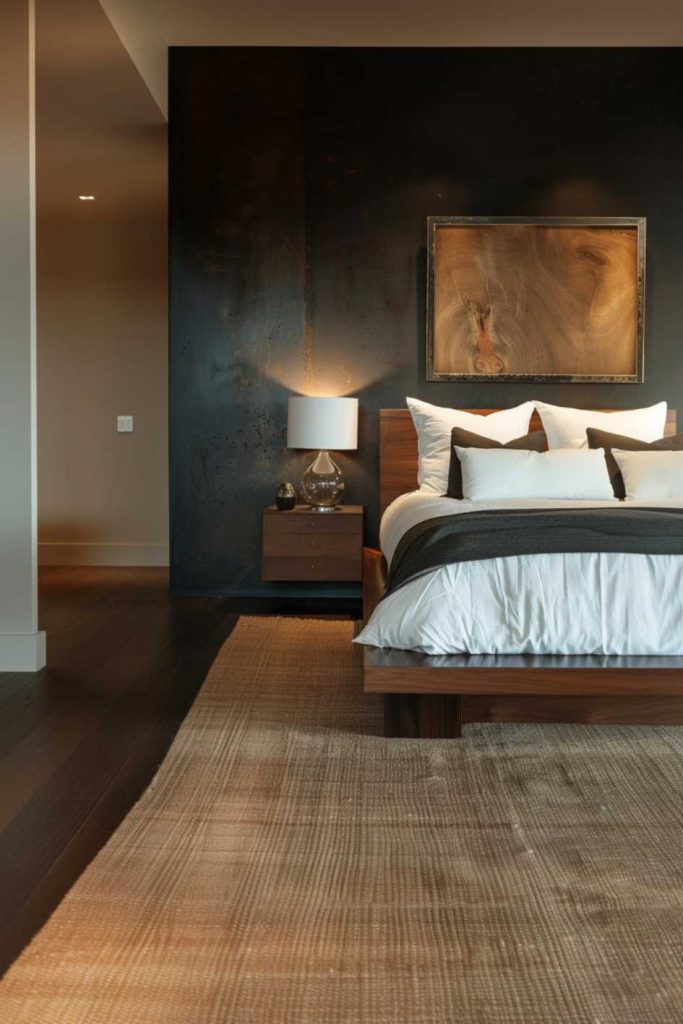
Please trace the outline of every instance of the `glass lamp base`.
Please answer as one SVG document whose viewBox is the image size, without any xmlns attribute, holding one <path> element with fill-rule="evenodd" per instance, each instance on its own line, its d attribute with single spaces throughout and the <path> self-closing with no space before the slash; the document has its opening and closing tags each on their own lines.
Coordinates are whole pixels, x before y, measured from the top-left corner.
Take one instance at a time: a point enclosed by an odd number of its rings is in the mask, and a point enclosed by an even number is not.
<svg viewBox="0 0 683 1024">
<path fill-rule="evenodd" d="M 324 512 L 335 511 L 343 496 L 345 485 L 342 472 L 327 451 L 321 451 L 303 475 L 301 483 L 302 495 L 313 511 Z"/>
</svg>

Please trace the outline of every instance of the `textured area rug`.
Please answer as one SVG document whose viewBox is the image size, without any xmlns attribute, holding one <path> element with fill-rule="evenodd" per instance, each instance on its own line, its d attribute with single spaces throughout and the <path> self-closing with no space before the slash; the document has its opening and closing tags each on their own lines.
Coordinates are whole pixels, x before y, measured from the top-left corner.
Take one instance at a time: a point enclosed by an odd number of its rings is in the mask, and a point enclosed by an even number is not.
<svg viewBox="0 0 683 1024">
<path fill-rule="evenodd" d="M 448 1024 L 558 1024 L 679 1024 L 683 1016 L 683 847 L 681 783 L 682 728 L 488 725 L 468 728 L 462 741 L 388 741 L 381 736 L 381 704 L 362 695 L 359 655 L 349 622 L 243 618 L 222 650 L 155 781 L 0 985 L 0 1020 L 5 1024 Z"/>
</svg>

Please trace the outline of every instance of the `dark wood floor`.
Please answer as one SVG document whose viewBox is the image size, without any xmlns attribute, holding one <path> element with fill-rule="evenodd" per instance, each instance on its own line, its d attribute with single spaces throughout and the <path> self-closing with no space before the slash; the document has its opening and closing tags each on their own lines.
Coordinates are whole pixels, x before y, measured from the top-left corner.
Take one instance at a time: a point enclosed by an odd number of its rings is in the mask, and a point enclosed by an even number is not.
<svg viewBox="0 0 683 1024">
<path fill-rule="evenodd" d="M 48 635 L 49 668 L 38 674 L 0 674 L 0 972 L 5 969 L 47 917 L 147 785 L 189 707 L 222 641 L 228 636 L 238 616 L 217 599 L 168 599 L 166 570 L 50 568 L 41 573 L 40 620 Z"/>
<path fill-rule="evenodd" d="M 283 605 L 229 601 L 216 598 L 169 598 L 166 570 L 142 568 L 51 568 L 41 571 L 40 626 L 48 632 L 48 669 L 36 674 L 0 674 L 0 975 L 28 942 L 144 790 L 164 756 L 211 663 L 241 613 L 283 612 Z M 289 603 L 286 609 L 302 614 L 315 609 Z M 332 611 L 317 604 L 316 611 Z"/>
</svg>

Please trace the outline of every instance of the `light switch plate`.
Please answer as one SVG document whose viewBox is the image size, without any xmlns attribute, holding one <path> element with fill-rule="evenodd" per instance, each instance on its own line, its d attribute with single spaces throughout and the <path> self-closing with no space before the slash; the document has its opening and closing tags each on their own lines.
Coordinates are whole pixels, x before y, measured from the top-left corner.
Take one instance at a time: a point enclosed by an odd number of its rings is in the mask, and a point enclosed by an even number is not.
<svg viewBox="0 0 683 1024">
<path fill-rule="evenodd" d="M 117 418 L 117 431 L 120 433 L 126 433 L 133 432 L 133 415 L 119 415 Z"/>
</svg>

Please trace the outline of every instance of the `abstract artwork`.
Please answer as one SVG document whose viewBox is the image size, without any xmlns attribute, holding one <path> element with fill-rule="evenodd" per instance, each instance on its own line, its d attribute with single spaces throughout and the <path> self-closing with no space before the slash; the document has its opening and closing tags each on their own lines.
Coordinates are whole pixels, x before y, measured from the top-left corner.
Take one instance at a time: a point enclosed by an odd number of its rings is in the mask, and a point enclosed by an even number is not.
<svg viewBox="0 0 683 1024">
<path fill-rule="evenodd" d="M 477 218 L 431 217 L 428 221 L 428 308 L 426 368 L 428 380 L 515 380 L 637 383 L 643 381 L 644 290 L 645 282 L 645 218 Z"/>
</svg>

